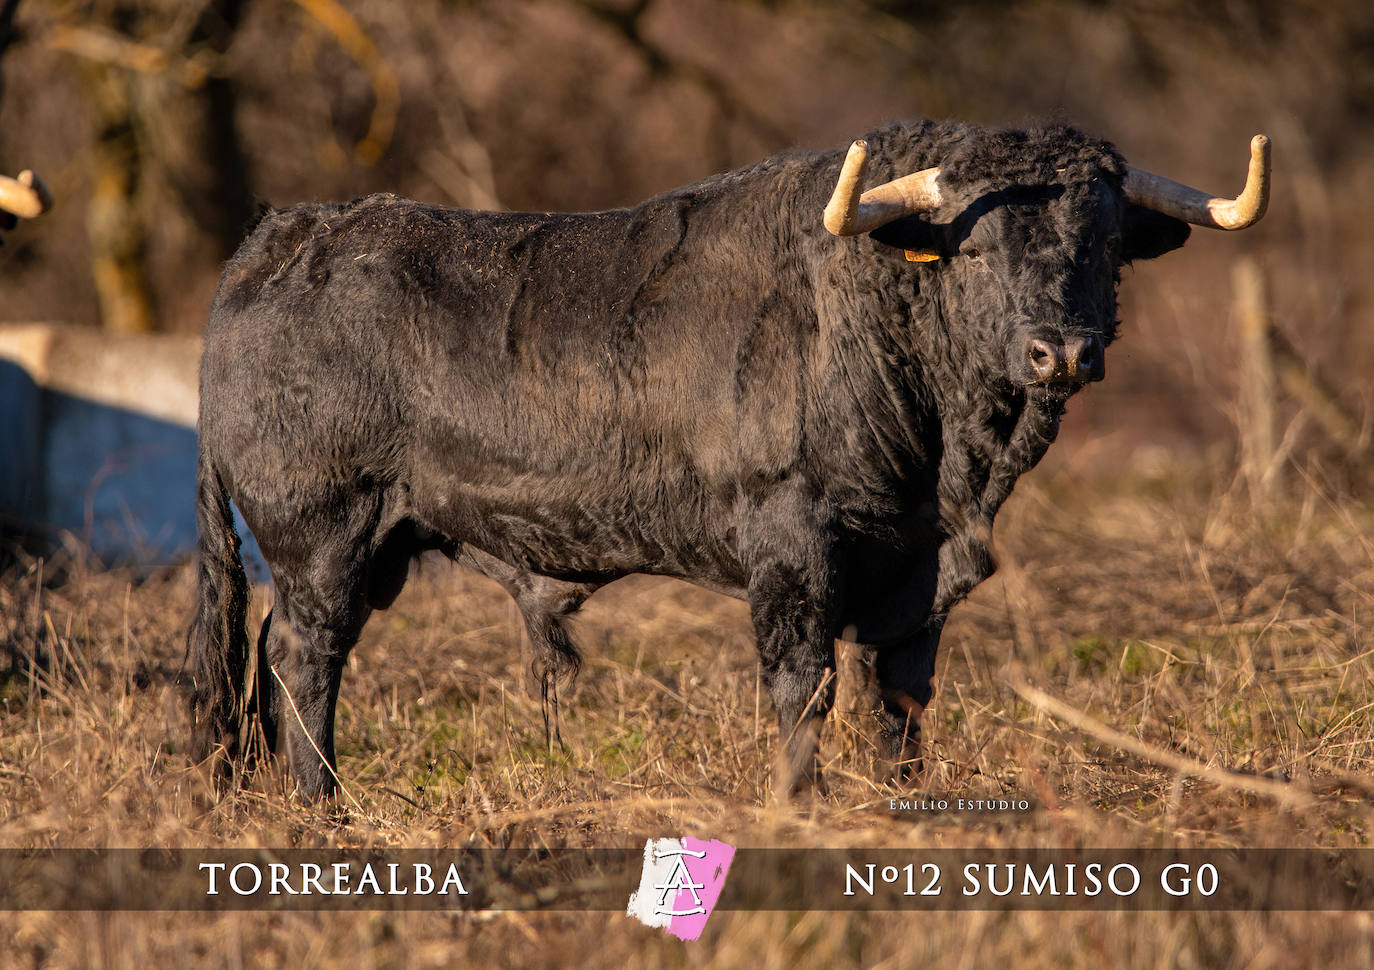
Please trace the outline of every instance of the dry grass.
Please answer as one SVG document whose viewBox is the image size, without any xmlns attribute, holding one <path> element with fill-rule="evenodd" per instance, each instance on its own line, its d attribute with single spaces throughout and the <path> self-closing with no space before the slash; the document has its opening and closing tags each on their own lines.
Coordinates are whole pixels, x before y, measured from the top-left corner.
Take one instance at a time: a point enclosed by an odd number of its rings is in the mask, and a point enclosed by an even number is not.
<svg viewBox="0 0 1374 970">
<path fill-rule="evenodd" d="M 185 760 L 185 709 L 175 682 L 192 595 L 189 569 L 144 580 L 77 568 L 53 583 L 53 564 L 0 586 L 0 633 L 16 653 L 0 660 L 0 846 L 635 846 L 651 835 L 694 834 L 751 846 L 1364 846 L 1369 844 L 1374 660 L 1361 626 L 1374 604 L 1373 508 L 1330 498 L 1308 478 L 1285 504 L 1258 510 L 1207 475 L 1174 467 L 1167 478 L 1090 485 L 1072 468 L 1026 480 L 998 522 L 1000 572 L 951 618 L 939 665 L 937 697 L 926 716 L 927 768 L 917 787 L 928 794 L 1028 798 L 1029 814 L 892 816 L 885 806 L 893 791 L 870 783 L 862 714 L 843 710 L 827 733 L 829 794 L 777 810 L 767 800 L 768 760 L 777 733 L 758 683 L 745 607 L 677 582 L 635 578 L 597 595 L 578 624 L 588 663 L 563 704 L 563 749 L 546 750 L 538 702 L 525 687 L 517 613 L 497 587 L 439 562 L 427 563 L 393 609 L 374 618 L 348 670 L 337 724 L 345 811 L 295 805 L 272 778 L 220 798 Z M 0 917 L 0 965 L 37 967 L 583 965 L 825 967 L 1012 963 L 1022 967 L 1290 966 L 1295 952 L 1311 965 L 1369 966 L 1374 945 L 1368 914 L 798 913 L 717 913 L 701 942 L 686 945 L 616 914 L 10 914 Z M 260 617 L 269 593 L 260 588 L 253 607 Z"/>
</svg>

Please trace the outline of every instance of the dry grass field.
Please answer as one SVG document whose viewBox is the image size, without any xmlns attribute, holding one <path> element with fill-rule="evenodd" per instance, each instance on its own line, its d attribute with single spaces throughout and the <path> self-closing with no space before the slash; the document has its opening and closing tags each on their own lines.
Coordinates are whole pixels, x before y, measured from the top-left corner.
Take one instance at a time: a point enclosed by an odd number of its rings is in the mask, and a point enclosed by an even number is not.
<svg viewBox="0 0 1374 970">
<path fill-rule="evenodd" d="M 1154 478 L 1088 479 L 1075 461 L 1024 480 L 998 522 L 999 573 L 954 613 L 943 644 L 919 795 L 1027 798 L 1031 811 L 1005 815 L 889 812 L 893 789 L 872 783 L 861 693 L 847 680 L 824 741 L 829 791 L 780 808 L 771 805 L 766 781 L 777 730 L 758 679 L 745 607 L 677 582 L 637 577 L 595 596 L 578 622 L 587 662 L 562 708 L 563 748 L 546 749 L 538 699 L 525 687 L 519 616 L 499 588 L 439 561 L 425 562 L 393 610 L 374 616 L 348 669 L 337 722 L 344 792 L 337 807 L 297 805 L 271 777 L 222 796 L 185 759 L 187 720 L 177 680 L 193 592 L 187 567 L 149 578 L 83 570 L 76 558 L 35 565 L 0 588 L 1 641 L 14 645 L 0 667 L 0 846 L 637 847 L 648 837 L 688 834 L 750 846 L 937 847 L 1361 847 L 1369 844 L 1374 753 L 1374 652 L 1364 632 L 1374 601 L 1374 508 L 1330 495 L 1316 474 L 1296 478 L 1285 498 L 1257 508 L 1239 486 L 1206 469 L 1173 466 Z M 616 913 L 343 914 L 51 913 L 0 914 L 2 967 L 345 967 L 514 966 L 869 967 L 941 966 L 1280 967 L 1367 967 L 1374 958 L 1374 917 L 1366 913 L 716 913 L 701 940 L 685 944 Z M 257 588 L 253 616 L 264 613 L 271 591 Z"/>
</svg>

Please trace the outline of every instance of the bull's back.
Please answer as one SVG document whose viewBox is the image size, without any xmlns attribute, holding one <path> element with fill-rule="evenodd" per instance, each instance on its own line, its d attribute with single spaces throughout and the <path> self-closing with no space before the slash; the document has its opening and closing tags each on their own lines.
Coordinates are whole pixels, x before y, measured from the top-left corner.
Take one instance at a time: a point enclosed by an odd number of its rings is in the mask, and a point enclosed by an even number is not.
<svg viewBox="0 0 1374 970">
<path fill-rule="evenodd" d="M 536 549 L 567 552 L 566 536 L 582 536 L 583 560 L 608 556 L 624 564 L 672 557 L 660 514 L 643 506 L 671 492 L 700 502 L 703 476 L 729 464 L 729 381 L 703 379 L 733 365 L 727 332 L 685 328 L 664 294 L 681 299 L 681 287 L 667 282 L 688 226 L 674 206 L 576 216 L 464 213 L 380 195 L 349 204 L 314 204 L 278 211 L 264 219 L 226 268 L 208 325 L 202 370 L 202 437 L 227 466 L 241 506 L 287 507 L 304 484 L 345 480 L 403 484 L 418 518 L 499 555 L 510 541 L 512 558 Z M 667 532 L 696 530 L 683 522 Z"/>
</svg>

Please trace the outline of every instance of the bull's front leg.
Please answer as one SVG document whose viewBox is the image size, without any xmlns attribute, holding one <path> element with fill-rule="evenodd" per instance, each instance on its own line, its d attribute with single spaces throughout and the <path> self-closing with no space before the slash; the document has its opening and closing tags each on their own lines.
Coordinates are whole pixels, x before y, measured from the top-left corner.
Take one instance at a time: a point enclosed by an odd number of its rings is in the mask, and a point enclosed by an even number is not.
<svg viewBox="0 0 1374 970">
<path fill-rule="evenodd" d="M 922 770 L 920 720 L 931 698 L 936 655 L 943 624 L 943 615 L 937 615 L 930 618 L 922 628 L 909 636 L 872 647 L 879 697 L 879 745 L 888 765 L 888 777 L 899 783 Z"/>
<path fill-rule="evenodd" d="M 750 574 L 748 597 L 762 668 L 762 677 L 773 702 L 780 730 L 780 748 L 775 762 L 774 793 L 779 800 L 819 781 L 817 757 L 820 728 L 835 699 L 835 568 L 827 535 L 812 522 L 812 506 L 804 506 L 805 514 L 749 530 L 761 539 L 749 550 Z"/>
</svg>

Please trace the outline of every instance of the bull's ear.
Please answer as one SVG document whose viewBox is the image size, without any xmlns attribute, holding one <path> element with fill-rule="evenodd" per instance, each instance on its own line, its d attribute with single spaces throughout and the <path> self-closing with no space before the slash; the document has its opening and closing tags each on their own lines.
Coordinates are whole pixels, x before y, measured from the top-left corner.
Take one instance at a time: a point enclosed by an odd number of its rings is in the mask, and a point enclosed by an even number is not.
<svg viewBox="0 0 1374 970">
<path fill-rule="evenodd" d="M 870 236 L 877 242 L 903 250 L 941 252 L 944 248 L 943 234 L 917 216 L 907 216 L 881 226 L 871 232 Z"/>
<path fill-rule="evenodd" d="M 1122 260 L 1127 263 L 1140 259 L 1151 259 L 1183 246 L 1190 234 L 1190 226 L 1185 222 L 1138 205 L 1131 204 L 1127 206 L 1122 242 Z"/>
</svg>

